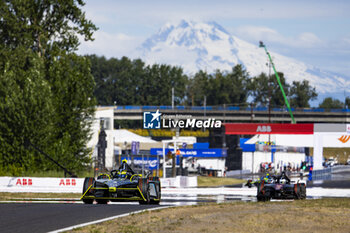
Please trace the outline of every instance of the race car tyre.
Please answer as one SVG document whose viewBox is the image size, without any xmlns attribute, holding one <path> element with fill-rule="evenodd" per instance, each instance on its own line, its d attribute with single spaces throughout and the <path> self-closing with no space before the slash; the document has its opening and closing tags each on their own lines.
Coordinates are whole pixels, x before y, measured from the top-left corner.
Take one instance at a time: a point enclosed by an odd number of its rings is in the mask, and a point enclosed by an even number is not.
<svg viewBox="0 0 350 233">
<path fill-rule="evenodd" d="M 261 201 L 265 202 L 266 201 L 270 201 L 271 199 L 270 193 L 269 190 L 266 190 L 265 183 L 265 181 L 261 181 L 259 185 L 258 184 L 257 197 L 257 201 Z"/>
<path fill-rule="evenodd" d="M 301 192 L 301 199 L 306 199 L 306 186 L 304 183 L 300 185 L 302 186 L 300 187 L 301 189 L 300 188 Z"/>
<path fill-rule="evenodd" d="M 158 197 L 150 200 L 150 204 L 152 204 L 159 205 L 161 197 L 160 184 L 161 183 L 155 183 L 156 191 L 158 195 L 156 196 Z"/>
<path fill-rule="evenodd" d="M 100 199 L 96 199 L 97 204 L 107 204 L 108 202 L 108 200 Z"/>
<path fill-rule="evenodd" d="M 295 193 L 294 192 L 295 198 L 293 199 L 305 199 L 306 197 L 306 188 L 304 183 L 297 183 L 299 184 L 295 184 L 294 187 L 294 191 Z"/>
<path fill-rule="evenodd" d="M 265 190 L 265 182 L 263 179 L 257 187 L 257 201 L 266 201 Z"/>
<path fill-rule="evenodd" d="M 90 186 L 94 184 L 95 179 L 91 177 L 86 177 L 84 181 L 82 194 L 84 195 L 86 191 L 87 191 Z M 85 204 L 91 204 L 93 203 L 93 199 L 82 199 Z M 86 194 L 85 196 L 94 195 L 91 193 L 93 192 L 89 190 Z"/>
<path fill-rule="evenodd" d="M 154 183 L 155 185 L 157 196 L 156 198 L 150 200 L 150 204 L 153 204 L 158 205 L 160 203 L 161 195 L 161 188 L 160 181 L 159 177 L 152 177 L 151 180 L 153 181 L 157 181 Z"/>
<path fill-rule="evenodd" d="M 263 192 L 265 192 L 263 190 L 265 183 L 265 182 L 263 179 L 257 187 L 257 193 L 258 195 Z"/>
<path fill-rule="evenodd" d="M 139 183 L 138 186 L 143 196 L 144 200 L 140 200 L 139 203 L 140 204 L 150 204 L 150 193 L 149 184 L 147 178 L 141 178 L 143 179 L 139 179 Z"/>
<path fill-rule="evenodd" d="M 257 201 L 260 202 L 267 202 L 271 200 L 271 197 L 269 196 L 257 196 Z"/>
<path fill-rule="evenodd" d="M 94 195 L 95 193 L 95 199 L 98 204 L 107 204 L 109 200 L 108 199 L 109 195 L 108 186 L 106 184 L 96 181 L 95 183 L 95 187 L 96 189 Z M 104 199 L 101 199 L 102 198 Z"/>
</svg>

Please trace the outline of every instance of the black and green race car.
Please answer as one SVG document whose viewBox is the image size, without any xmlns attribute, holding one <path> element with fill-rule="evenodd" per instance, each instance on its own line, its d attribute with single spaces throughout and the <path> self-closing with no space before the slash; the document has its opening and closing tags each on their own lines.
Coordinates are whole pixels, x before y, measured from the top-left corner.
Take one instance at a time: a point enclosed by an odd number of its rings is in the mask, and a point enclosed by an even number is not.
<svg viewBox="0 0 350 233">
<path fill-rule="evenodd" d="M 293 183 L 287 175 L 283 171 L 282 174 L 277 176 L 271 176 L 272 179 L 267 182 L 263 179 L 257 186 L 257 201 L 269 201 L 272 199 L 306 199 L 306 184 L 301 182 Z"/>
<path fill-rule="evenodd" d="M 95 199 L 98 204 L 106 204 L 110 201 L 113 202 L 128 201 L 137 201 L 141 204 L 159 204 L 161 197 L 161 186 L 159 177 L 148 176 L 144 178 L 141 174 L 137 174 L 130 168 L 125 159 L 118 170 L 111 171 L 110 174 L 100 174 L 96 180 L 92 177 L 86 177 L 84 181 L 81 200 L 86 204 L 92 204 Z"/>
</svg>

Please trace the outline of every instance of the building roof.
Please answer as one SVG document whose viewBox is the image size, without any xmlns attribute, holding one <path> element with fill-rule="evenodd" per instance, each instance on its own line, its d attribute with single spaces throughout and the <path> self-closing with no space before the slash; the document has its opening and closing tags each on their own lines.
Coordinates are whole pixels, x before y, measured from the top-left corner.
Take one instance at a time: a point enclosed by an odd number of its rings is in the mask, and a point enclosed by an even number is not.
<svg viewBox="0 0 350 233">
<path fill-rule="evenodd" d="M 123 143 L 125 142 L 130 143 L 133 141 L 137 141 L 141 143 L 157 143 L 158 141 L 153 140 L 150 138 L 142 136 L 139 135 L 131 132 L 125 129 L 119 129 L 117 130 L 111 130 L 110 132 L 114 139 L 114 143 Z"/>
<path fill-rule="evenodd" d="M 270 136 L 270 142 L 273 142 L 277 145 L 281 146 L 300 147 L 314 147 L 314 135 L 287 135 L 275 134 Z M 345 148 L 350 147 L 350 135 L 337 133 L 329 133 L 331 134 L 322 135 L 322 143 L 323 147 L 340 148 Z M 269 135 L 263 134 L 259 134 L 254 136 L 245 143 L 248 144 L 254 144 L 260 142 L 269 142 Z"/>
</svg>

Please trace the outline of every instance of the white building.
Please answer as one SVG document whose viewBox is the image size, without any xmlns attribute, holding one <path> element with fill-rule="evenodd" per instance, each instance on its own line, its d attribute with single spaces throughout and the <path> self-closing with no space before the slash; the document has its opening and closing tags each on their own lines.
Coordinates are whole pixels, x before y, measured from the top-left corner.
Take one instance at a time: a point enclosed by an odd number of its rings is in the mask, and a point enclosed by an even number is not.
<svg viewBox="0 0 350 233">
<path fill-rule="evenodd" d="M 116 167 L 116 156 L 121 154 L 121 150 L 129 150 L 131 147 L 131 142 L 135 141 L 140 143 L 140 150 L 148 150 L 153 147 L 160 147 L 161 143 L 146 137 L 140 136 L 129 131 L 124 129 L 114 130 L 114 107 L 97 107 L 95 113 L 93 123 L 91 128 L 92 132 L 92 136 L 90 140 L 87 145 L 91 149 L 92 153 L 92 160 L 97 159 L 99 134 L 101 130 L 101 125 L 102 123 L 106 133 L 106 137 L 107 145 L 105 159 L 106 157 L 105 165 L 107 169 L 111 169 Z"/>
<path fill-rule="evenodd" d="M 114 164 L 113 158 L 114 156 L 114 145 L 112 132 L 114 128 L 114 114 L 113 107 L 97 107 L 95 113 L 93 122 L 91 128 L 92 132 L 92 136 L 90 141 L 89 141 L 87 145 L 92 151 L 92 158 L 94 161 L 97 157 L 98 148 L 97 147 L 99 136 L 99 134 L 101 130 L 101 126 L 102 122 L 106 133 L 107 148 L 106 149 L 106 164 L 105 164 L 107 168 L 112 168 Z"/>
</svg>

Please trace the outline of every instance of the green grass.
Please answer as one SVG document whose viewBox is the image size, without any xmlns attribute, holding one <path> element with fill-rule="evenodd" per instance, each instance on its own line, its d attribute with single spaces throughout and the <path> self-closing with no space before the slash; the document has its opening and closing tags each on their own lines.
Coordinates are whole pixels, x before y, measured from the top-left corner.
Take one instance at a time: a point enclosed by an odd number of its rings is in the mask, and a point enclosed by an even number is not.
<svg viewBox="0 0 350 233">
<path fill-rule="evenodd" d="M 197 183 L 198 187 L 204 187 L 223 186 L 228 185 L 241 184 L 246 183 L 246 181 L 244 180 L 232 178 L 218 177 L 210 177 L 198 176 L 197 179 Z"/>
</svg>

